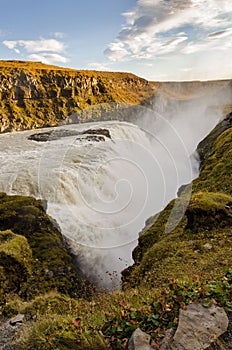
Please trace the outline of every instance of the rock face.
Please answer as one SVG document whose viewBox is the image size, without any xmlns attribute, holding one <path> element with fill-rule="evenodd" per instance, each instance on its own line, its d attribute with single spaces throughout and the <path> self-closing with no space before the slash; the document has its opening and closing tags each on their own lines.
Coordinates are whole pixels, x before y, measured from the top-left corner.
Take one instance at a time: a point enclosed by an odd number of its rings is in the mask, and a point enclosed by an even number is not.
<svg viewBox="0 0 232 350">
<path fill-rule="evenodd" d="M 219 338 L 215 343 L 211 344 L 211 346 L 206 350 L 231 350 L 232 348 L 232 312 L 229 312 L 228 316 L 229 320 L 229 325 L 227 331 L 221 336 Z"/>
<path fill-rule="evenodd" d="M 132 335 L 129 341 L 128 348 L 128 350 L 152 350 L 152 349 L 150 345 L 150 341 L 151 337 L 147 334 L 143 332 L 138 328 L 137 328 Z"/>
<path fill-rule="evenodd" d="M 160 350 L 170 350 L 172 342 L 173 342 L 173 338 L 175 331 L 172 329 L 167 329 L 167 330 L 160 346 Z"/>
<path fill-rule="evenodd" d="M 176 102 L 201 96 L 205 94 L 209 86 L 211 90 L 220 89 L 228 85 L 230 81 L 207 82 L 161 83 L 150 82 L 146 80 L 129 73 L 120 73 L 89 71 L 82 71 L 46 65 L 39 62 L 9 61 L 0 61 L 0 132 L 5 132 L 59 125 L 69 123 L 77 123 L 89 121 L 108 120 L 114 119 L 130 121 L 134 106 L 142 105 L 151 108 L 168 103 L 174 108 Z"/>
<path fill-rule="evenodd" d="M 110 131 L 107 129 L 103 129 L 99 128 L 101 129 L 88 129 L 81 132 L 76 131 L 72 130 L 59 129 L 52 131 L 43 132 L 30 135 L 28 138 L 30 140 L 41 142 L 51 141 L 59 139 L 63 137 L 76 136 L 77 136 L 77 140 L 81 140 L 94 141 L 98 142 L 99 141 L 105 141 L 105 138 L 111 139 Z"/>
<path fill-rule="evenodd" d="M 8 321 L 2 322 L 0 324 L 0 349 L 3 350 L 13 350 L 17 349 L 16 340 L 17 336 L 19 335 L 22 330 L 23 326 L 23 323 L 21 322 L 17 322 L 13 324 L 10 323 L 11 320 L 6 320 Z"/>
<path fill-rule="evenodd" d="M 219 338 L 219 336 L 226 332 L 228 325 L 228 318 L 223 308 L 217 307 L 213 305 L 209 308 L 207 308 L 202 305 L 198 303 L 189 304 L 186 310 L 180 310 L 180 315 L 179 322 L 177 330 L 175 334 L 173 343 L 171 347 L 172 350 L 201 350 L 206 349 Z"/>
<path fill-rule="evenodd" d="M 108 113 L 118 109 L 119 104 L 138 104 L 145 99 L 153 95 L 156 89 L 156 85 L 134 75 L 126 73 L 115 73 L 88 71 L 79 71 L 51 66 L 36 62 L 10 61 L 0 61 L 0 110 L 1 114 L 0 125 L 0 132 L 8 131 L 29 129 L 47 126 L 54 126 L 66 122 L 81 122 L 101 118 L 103 113 Z M 87 110 L 87 112 L 82 114 L 82 110 Z"/>
</svg>

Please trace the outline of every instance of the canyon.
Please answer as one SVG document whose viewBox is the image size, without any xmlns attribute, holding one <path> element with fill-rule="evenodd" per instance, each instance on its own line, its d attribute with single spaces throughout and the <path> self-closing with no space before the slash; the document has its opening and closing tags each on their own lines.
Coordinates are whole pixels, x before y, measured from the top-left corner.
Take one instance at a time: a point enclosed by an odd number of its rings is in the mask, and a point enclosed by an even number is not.
<svg viewBox="0 0 232 350">
<path fill-rule="evenodd" d="M 231 117 L 232 107 L 231 80 L 200 82 L 150 82 L 129 73 L 82 71 L 44 65 L 38 62 L 1 61 L 0 104 L 1 130 L 0 247 L 1 313 L 4 321 L 18 314 L 24 314 L 26 321 L 25 331 L 11 349 L 44 349 L 48 348 L 67 349 L 126 349 L 130 337 L 137 327 L 152 336 L 151 348 L 160 348 L 167 329 L 177 329 L 180 310 L 192 303 L 201 302 L 207 307 L 213 304 L 223 307 L 231 319 L 231 262 L 232 258 L 231 225 Z M 230 328 L 227 332 L 208 349 L 231 346 Z M 102 287 L 107 287 L 107 293 L 103 292 Z"/>
</svg>

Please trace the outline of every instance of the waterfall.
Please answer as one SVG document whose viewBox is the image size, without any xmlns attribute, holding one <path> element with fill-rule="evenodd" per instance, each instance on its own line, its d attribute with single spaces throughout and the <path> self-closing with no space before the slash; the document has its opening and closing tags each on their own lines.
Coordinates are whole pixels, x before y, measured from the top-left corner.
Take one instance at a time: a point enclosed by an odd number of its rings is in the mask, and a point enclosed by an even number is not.
<svg viewBox="0 0 232 350">
<path fill-rule="evenodd" d="M 104 128 L 109 130 L 111 137 L 99 142 L 77 138 L 74 134 L 45 142 L 38 142 L 27 139 L 36 131 L 27 131 L 0 135 L 0 159 L 1 163 L 0 190 L 10 194 L 29 195 L 47 200 L 47 211 L 59 224 L 61 231 L 77 260 L 78 266 L 85 276 L 97 283 L 100 287 L 115 288 L 120 287 L 120 272 L 132 263 L 131 252 L 137 243 L 138 234 L 142 229 L 147 218 L 163 209 L 170 200 L 176 197 L 177 190 L 183 184 L 191 182 L 198 173 L 198 158 L 192 156 L 199 142 L 216 124 L 222 116 L 222 108 L 209 109 L 216 100 L 211 98 L 175 103 L 174 110 L 166 109 L 162 104 L 162 115 L 157 111 L 151 111 L 139 106 L 139 116 L 134 117 L 136 124 L 114 121 L 63 126 L 57 127 L 61 129 L 70 130 L 79 132 L 83 130 Z M 49 131 L 58 129 L 57 128 L 49 128 Z"/>
</svg>

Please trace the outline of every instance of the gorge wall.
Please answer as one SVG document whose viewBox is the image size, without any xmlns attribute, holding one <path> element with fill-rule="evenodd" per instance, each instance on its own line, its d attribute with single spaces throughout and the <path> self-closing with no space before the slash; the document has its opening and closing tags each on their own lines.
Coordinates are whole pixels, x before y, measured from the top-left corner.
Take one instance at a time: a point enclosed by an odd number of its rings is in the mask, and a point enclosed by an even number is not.
<svg viewBox="0 0 232 350">
<path fill-rule="evenodd" d="M 232 82 L 228 80 L 201 82 L 169 82 L 160 83 L 148 81 L 129 73 L 87 71 L 83 71 L 47 65 L 37 62 L 15 61 L 0 61 L 0 132 L 6 132 L 53 126 L 62 124 L 111 119 L 130 121 L 134 114 L 139 114 L 135 107 L 141 105 L 151 109 L 158 108 L 162 113 L 162 106 L 167 107 L 167 103 L 171 105 L 169 109 L 173 110 L 172 104 L 176 105 L 176 101 L 183 103 L 188 100 L 203 97 L 208 94 L 209 90 L 217 95 L 219 91 L 222 95 Z"/>
<path fill-rule="evenodd" d="M 0 108 L 1 112 L 0 121 L 0 131 L 4 132 L 29 129 L 47 126 L 54 126 L 66 121 L 85 122 L 86 118 L 90 119 L 102 117 L 103 112 L 111 112 L 117 109 L 119 104 L 130 105 L 140 104 L 140 102 L 155 94 L 158 84 L 149 82 L 132 74 L 126 73 L 117 73 L 86 71 L 80 71 L 50 66 L 37 62 L 9 61 L 0 61 Z M 88 114 L 80 115 L 84 109 L 88 109 Z M 75 113 L 75 119 L 67 120 L 67 118 Z"/>
</svg>

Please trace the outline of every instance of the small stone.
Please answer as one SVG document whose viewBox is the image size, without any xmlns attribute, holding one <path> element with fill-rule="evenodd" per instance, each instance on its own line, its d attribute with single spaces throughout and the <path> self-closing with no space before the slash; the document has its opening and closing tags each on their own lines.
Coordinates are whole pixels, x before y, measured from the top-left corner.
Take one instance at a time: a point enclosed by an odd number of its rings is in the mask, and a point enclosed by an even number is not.
<svg viewBox="0 0 232 350">
<path fill-rule="evenodd" d="M 46 269 L 44 270 L 46 274 L 50 277 L 53 277 L 54 275 L 53 271 Z"/>
<path fill-rule="evenodd" d="M 208 243 L 204 244 L 203 247 L 205 247 L 207 249 L 211 250 L 212 249 L 212 245 L 211 245 Z"/>
<path fill-rule="evenodd" d="M 10 319 L 9 322 L 12 326 L 14 326 L 18 323 L 22 323 L 25 317 L 25 315 L 23 314 L 19 314 L 13 318 Z"/>
<path fill-rule="evenodd" d="M 150 345 L 150 339 L 151 339 L 150 335 L 149 335 L 144 332 L 143 332 L 138 328 L 137 328 L 132 335 L 129 341 L 128 348 L 130 350 L 150 350 L 152 349 Z"/>
</svg>

